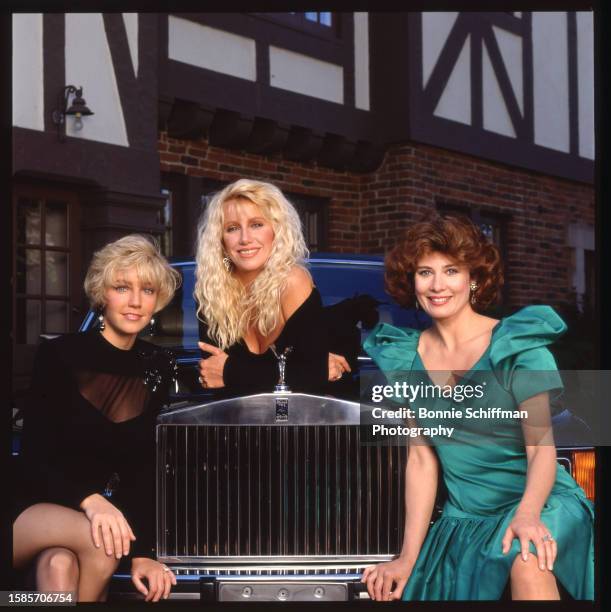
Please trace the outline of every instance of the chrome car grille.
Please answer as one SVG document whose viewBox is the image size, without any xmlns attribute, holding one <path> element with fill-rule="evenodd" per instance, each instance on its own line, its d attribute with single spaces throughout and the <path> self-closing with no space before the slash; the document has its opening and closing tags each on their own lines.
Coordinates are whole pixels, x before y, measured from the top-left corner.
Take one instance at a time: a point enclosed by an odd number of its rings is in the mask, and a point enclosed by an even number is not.
<svg viewBox="0 0 611 612">
<path fill-rule="evenodd" d="M 407 453 L 405 447 L 378 447 L 361 445 L 359 425 L 184 425 L 162 424 L 157 431 L 158 491 L 157 553 L 160 559 L 198 563 L 220 558 L 270 557 L 274 558 L 305 557 L 312 561 L 328 558 L 365 557 L 396 554 L 401 549 L 404 509 L 404 471 Z"/>
<path fill-rule="evenodd" d="M 364 564 L 345 566 L 335 564 L 331 566 L 322 566 L 304 567 L 284 566 L 281 568 L 272 568 L 268 567 L 258 568 L 246 568 L 242 566 L 220 567 L 213 566 L 202 569 L 189 566 L 172 566 L 172 571 L 178 576 L 235 576 L 254 577 L 261 576 L 265 577 L 274 576 L 286 576 L 290 577 L 297 576 L 333 576 L 360 575 L 368 564 Z"/>
</svg>

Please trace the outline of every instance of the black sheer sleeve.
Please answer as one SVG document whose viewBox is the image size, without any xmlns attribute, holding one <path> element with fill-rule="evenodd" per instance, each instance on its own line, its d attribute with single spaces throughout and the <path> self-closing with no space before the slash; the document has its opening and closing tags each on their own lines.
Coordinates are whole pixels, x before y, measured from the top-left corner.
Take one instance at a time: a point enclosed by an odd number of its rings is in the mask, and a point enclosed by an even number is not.
<svg viewBox="0 0 611 612">
<path fill-rule="evenodd" d="M 93 488 L 90 483 L 71 478 L 66 472 L 57 466 L 54 460 L 57 453 L 58 441 L 62 440 L 70 417 L 69 405 L 71 392 L 70 375 L 60 356 L 57 352 L 53 341 L 46 341 L 39 346 L 35 359 L 31 385 L 24 411 L 22 469 L 30 490 L 34 490 L 39 498 L 49 502 L 68 506 L 79 510 L 81 501 L 90 495 L 102 490 L 105 483 L 100 481 L 99 486 Z"/>
</svg>

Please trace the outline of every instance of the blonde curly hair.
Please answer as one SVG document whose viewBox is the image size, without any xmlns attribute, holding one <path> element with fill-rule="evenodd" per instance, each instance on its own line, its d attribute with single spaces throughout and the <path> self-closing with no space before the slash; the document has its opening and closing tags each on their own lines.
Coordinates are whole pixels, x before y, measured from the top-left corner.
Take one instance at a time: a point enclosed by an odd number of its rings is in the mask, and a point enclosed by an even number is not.
<svg viewBox="0 0 611 612">
<path fill-rule="evenodd" d="M 102 310 L 105 306 L 105 292 L 113 283 L 117 273 L 134 267 L 141 282 L 148 282 L 157 289 L 158 293 L 156 312 L 164 308 L 171 300 L 181 281 L 180 273 L 173 269 L 160 251 L 157 241 L 151 236 L 136 234 L 130 234 L 106 245 L 94 253 L 93 257 L 84 280 L 84 289 L 93 310 Z"/>
<path fill-rule="evenodd" d="M 223 350 L 243 338 L 249 326 L 254 324 L 261 335 L 268 336 L 277 325 L 281 317 L 280 297 L 286 286 L 288 275 L 295 265 L 303 266 L 309 253 L 304 240 L 300 218 L 294 207 L 276 186 L 265 182 L 247 179 L 239 179 L 215 194 L 203 213 L 198 226 L 196 256 L 196 278 L 194 296 L 198 303 L 197 316 L 208 324 L 209 337 Z M 256 205 L 275 231 L 270 255 L 264 267 L 252 283 L 245 287 L 223 264 L 224 253 L 223 244 L 224 203 L 232 200 L 242 200 Z"/>
</svg>

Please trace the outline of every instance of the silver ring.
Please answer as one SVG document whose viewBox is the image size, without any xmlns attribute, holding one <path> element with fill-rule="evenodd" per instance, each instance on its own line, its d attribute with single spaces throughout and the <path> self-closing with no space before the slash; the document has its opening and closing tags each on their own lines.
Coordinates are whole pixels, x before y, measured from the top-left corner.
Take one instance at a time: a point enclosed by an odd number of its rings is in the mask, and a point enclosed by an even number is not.
<svg viewBox="0 0 611 612">
<path fill-rule="evenodd" d="M 550 535 L 552 534 L 546 534 L 542 539 L 543 542 L 550 541 L 550 542 L 554 540 L 554 538 Z"/>
<path fill-rule="evenodd" d="M 163 571 L 166 572 L 166 573 L 172 571 L 168 567 L 164 565 L 163 567 Z"/>
</svg>

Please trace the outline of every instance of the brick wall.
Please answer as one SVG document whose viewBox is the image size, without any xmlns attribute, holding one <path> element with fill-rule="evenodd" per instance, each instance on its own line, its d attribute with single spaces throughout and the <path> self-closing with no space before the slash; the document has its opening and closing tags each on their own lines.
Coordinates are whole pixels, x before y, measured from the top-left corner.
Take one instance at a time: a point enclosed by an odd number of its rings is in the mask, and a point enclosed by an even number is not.
<svg viewBox="0 0 611 612">
<path fill-rule="evenodd" d="M 206 141 L 189 141 L 170 138 L 162 131 L 159 141 L 159 148 L 162 172 L 181 172 L 194 176 L 229 182 L 246 177 L 272 182 L 284 191 L 329 199 L 328 220 L 328 238 L 329 250 L 343 252 L 357 252 L 360 248 L 359 226 L 362 176 L 318 167 L 313 163 L 298 163 L 285 160 L 280 156 L 263 156 L 209 146 Z"/>
<path fill-rule="evenodd" d="M 509 304 L 517 305 L 538 302 L 560 304 L 568 299 L 570 284 L 571 252 L 566 244 L 567 228 L 570 223 L 594 224 L 594 187 L 544 175 L 421 144 L 398 145 L 388 151 L 382 164 L 376 172 L 359 175 L 322 168 L 313 164 L 289 162 L 279 156 L 265 156 L 229 151 L 208 145 L 205 140 L 195 142 L 168 138 L 166 133 L 160 133 L 159 146 L 162 171 L 179 172 L 228 182 L 244 176 L 271 181 L 285 191 L 329 199 L 328 222 L 329 251 L 379 253 L 388 250 L 408 224 L 429 214 L 440 204 L 482 207 L 489 211 L 506 215 L 506 275 L 509 288 Z"/>
<path fill-rule="evenodd" d="M 379 170 L 363 179 L 361 222 L 364 230 L 360 247 L 364 252 L 379 251 L 413 220 L 425 215 L 441 203 L 477 206 L 506 215 L 506 277 L 510 290 L 508 298 L 511 305 L 538 302 L 557 304 L 566 301 L 570 286 L 571 249 L 567 246 L 567 228 L 570 223 L 584 223 L 594 226 L 594 187 L 544 175 L 429 146 L 412 144 L 391 149 Z"/>
</svg>

